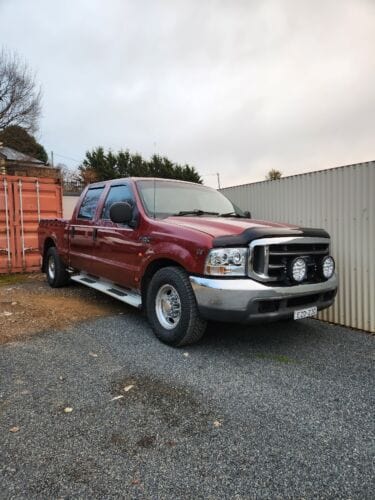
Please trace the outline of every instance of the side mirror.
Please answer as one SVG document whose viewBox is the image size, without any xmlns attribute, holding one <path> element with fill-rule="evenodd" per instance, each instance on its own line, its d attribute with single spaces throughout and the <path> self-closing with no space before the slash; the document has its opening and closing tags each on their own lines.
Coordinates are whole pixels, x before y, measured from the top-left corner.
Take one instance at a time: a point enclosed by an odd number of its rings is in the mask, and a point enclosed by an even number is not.
<svg viewBox="0 0 375 500">
<path fill-rule="evenodd" d="M 109 213 L 111 221 L 115 223 L 124 224 L 128 224 L 132 220 L 133 214 L 133 210 L 130 204 L 126 202 L 116 202 L 111 205 Z"/>
<path fill-rule="evenodd" d="M 245 211 L 243 212 L 245 217 L 251 219 L 251 215 L 250 211 Z"/>
</svg>

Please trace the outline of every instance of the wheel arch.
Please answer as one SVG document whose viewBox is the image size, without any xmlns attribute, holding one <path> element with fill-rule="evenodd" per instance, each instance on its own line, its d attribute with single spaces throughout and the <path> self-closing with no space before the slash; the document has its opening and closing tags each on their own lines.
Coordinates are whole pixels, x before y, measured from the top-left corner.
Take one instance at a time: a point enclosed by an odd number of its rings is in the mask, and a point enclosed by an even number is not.
<svg viewBox="0 0 375 500">
<path fill-rule="evenodd" d="M 142 303 L 145 307 L 146 302 L 146 298 L 147 288 L 152 278 L 156 272 L 163 268 L 168 267 L 177 267 L 181 269 L 184 269 L 180 263 L 175 260 L 168 258 L 159 258 L 150 262 L 147 266 L 143 274 L 141 282 L 141 289 Z"/>
<path fill-rule="evenodd" d="M 43 248 L 42 265 L 42 271 L 45 272 L 46 270 L 46 256 L 49 249 L 50 248 L 52 247 L 56 247 L 56 244 L 55 240 L 51 237 L 47 237 L 44 242 Z"/>
</svg>

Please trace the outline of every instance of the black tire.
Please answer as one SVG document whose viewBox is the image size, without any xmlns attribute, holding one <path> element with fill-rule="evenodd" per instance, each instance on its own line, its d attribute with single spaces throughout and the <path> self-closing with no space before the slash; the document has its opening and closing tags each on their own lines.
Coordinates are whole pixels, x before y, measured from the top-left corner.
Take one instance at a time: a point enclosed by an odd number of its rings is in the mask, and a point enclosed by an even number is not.
<svg viewBox="0 0 375 500">
<path fill-rule="evenodd" d="M 202 336 L 206 328 L 206 321 L 201 318 L 198 309 L 194 293 L 187 275 L 183 269 L 176 267 L 168 267 L 158 270 L 152 278 L 147 291 L 146 306 L 146 310 L 149 321 L 157 338 L 168 345 L 176 347 L 196 343 Z M 167 304 L 169 308 L 171 303 L 160 298 L 168 295 L 169 288 L 173 295 L 170 295 L 172 302 L 178 296 L 180 306 L 176 305 L 179 311 L 179 315 L 177 323 L 173 324 L 174 319 L 168 320 L 164 318 L 162 303 Z M 165 327 L 168 322 L 169 328 Z M 162 320 L 159 319 L 162 314 Z"/>
<path fill-rule="evenodd" d="M 61 260 L 58 254 L 56 247 L 50 247 L 47 251 L 45 258 L 45 270 L 48 284 L 53 288 L 63 287 L 69 283 L 70 278 L 65 266 Z"/>
</svg>

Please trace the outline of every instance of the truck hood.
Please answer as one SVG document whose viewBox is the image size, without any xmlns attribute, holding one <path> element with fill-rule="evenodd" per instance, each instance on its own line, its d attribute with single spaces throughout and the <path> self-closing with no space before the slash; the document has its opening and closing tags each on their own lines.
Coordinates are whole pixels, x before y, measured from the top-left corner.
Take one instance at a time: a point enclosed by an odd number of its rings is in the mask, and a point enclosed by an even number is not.
<svg viewBox="0 0 375 500">
<path fill-rule="evenodd" d="M 163 220 L 174 225 L 190 228 L 209 235 L 213 238 L 213 246 L 227 246 L 242 245 L 250 243 L 254 239 L 263 237 L 284 236 L 309 236 L 330 238 L 327 232 L 321 229 L 304 228 L 294 225 L 251 219 L 228 218 L 195 216 L 191 217 L 186 216 L 178 217 L 171 216 Z"/>
</svg>

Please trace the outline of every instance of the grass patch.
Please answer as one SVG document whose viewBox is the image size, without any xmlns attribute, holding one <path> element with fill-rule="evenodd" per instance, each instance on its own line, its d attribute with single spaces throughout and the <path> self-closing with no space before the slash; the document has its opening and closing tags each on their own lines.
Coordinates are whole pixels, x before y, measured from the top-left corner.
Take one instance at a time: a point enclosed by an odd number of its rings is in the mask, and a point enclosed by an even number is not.
<svg viewBox="0 0 375 500">
<path fill-rule="evenodd" d="M 19 273 L 21 274 L 0 274 L 0 287 L 3 286 L 11 285 L 26 282 L 29 278 L 30 274 L 25 274 Z"/>
<path fill-rule="evenodd" d="M 294 360 L 284 355 L 270 354 L 265 354 L 261 353 L 256 355 L 257 358 L 261 359 L 274 361 L 286 364 L 295 364 L 298 363 Z"/>
</svg>

